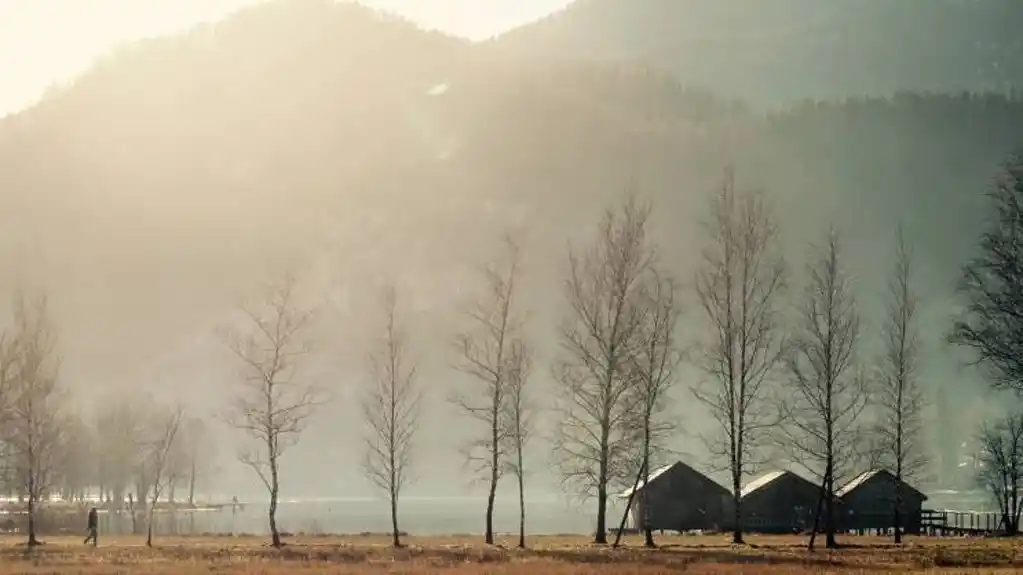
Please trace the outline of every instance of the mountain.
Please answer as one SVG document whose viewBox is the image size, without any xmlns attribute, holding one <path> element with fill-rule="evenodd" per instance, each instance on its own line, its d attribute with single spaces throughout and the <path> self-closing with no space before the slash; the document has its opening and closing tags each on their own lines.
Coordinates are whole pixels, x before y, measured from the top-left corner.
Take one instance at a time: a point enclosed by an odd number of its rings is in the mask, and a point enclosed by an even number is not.
<svg viewBox="0 0 1023 575">
<path fill-rule="evenodd" d="M 1015 24 L 1023 20 L 1023 4 L 1013 0 L 577 0 L 561 11 L 499 37 L 492 44 L 503 49 L 540 57 L 562 57 L 649 63 L 676 75 L 685 85 L 742 98 L 758 105 L 778 105 L 806 98 L 829 99 L 862 96 L 889 96 L 901 91 L 924 91 L 940 93 L 1004 91 L 1023 85 L 1023 43 Z"/>
<path fill-rule="evenodd" d="M 372 334 L 377 333 L 379 285 L 388 278 L 398 279 L 429 404 L 421 456 L 431 462 L 418 488 L 430 494 L 464 491 L 446 394 L 455 382 L 450 343 L 462 306 L 478 286 L 475 270 L 494 254 L 501 231 L 513 226 L 527 231 L 527 257 L 521 304 L 528 309 L 541 364 L 556 352 L 567 242 L 584 240 L 604 209 L 631 187 L 655 204 L 653 231 L 666 266 L 686 280 L 699 260 L 703 208 L 727 164 L 736 166 L 740 186 L 765 188 L 777 205 L 797 282 L 802 249 L 833 221 L 845 232 L 868 322 L 876 320 L 895 224 L 905 222 L 919 254 L 919 278 L 927 293 L 927 332 L 940 340 L 950 288 L 962 260 L 971 252 L 985 187 L 1009 152 L 1023 143 L 1023 101 L 1001 95 L 919 95 L 801 104 L 768 115 L 688 87 L 653 67 L 589 60 L 532 58 L 423 31 L 404 21 L 356 6 L 321 0 L 277 0 L 181 35 L 125 45 L 72 84 L 0 124 L 0 289 L 11 290 L 18 282 L 46 287 L 61 327 L 65 379 L 88 402 L 131 390 L 182 395 L 200 412 L 215 414 L 237 373 L 216 339 L 215 328 L 270 275 L 298 266 L 322 307 L 318 360 L 306 374 L 336 388 L 338 401 L 328 406 L 288 458 L 303 473 L 288 480 L 289 494 L 365 493 L 368 488 L 351 462 L 361 434 L 355 400 Z M 954 373 L 949 355 L 931 347 L 928 375 L 972 398 L 977 388 Z M 695 429 L 706 421 L 681 402 L 680 418 Z M 538 392 L 550 399 L 547 370 L 537 369 Z M 694 310 L 685 323 L 697 332 L 700 319 Z"/>
</svg>

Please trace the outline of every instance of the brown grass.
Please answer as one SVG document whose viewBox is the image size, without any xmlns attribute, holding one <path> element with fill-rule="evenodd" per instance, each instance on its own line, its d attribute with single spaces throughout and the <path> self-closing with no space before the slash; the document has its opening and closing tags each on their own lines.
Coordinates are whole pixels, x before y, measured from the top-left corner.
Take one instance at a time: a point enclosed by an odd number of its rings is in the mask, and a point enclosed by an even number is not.
<svg viewBox="0 0 1023 575">
<path fill-rule="evenodd" d="M 385 573 L 470 575 L 523 573 L 528 574 L 648 575 L 684 572 L 696 574 L 869 573 L 1016 573 L 1023 569 L 1023 543 L 1017 540 L 987 539 L 912 539 L 903 547 L 895 547 L 883 539 L 868 537 L 846 537 L 847 547 L 837 551 L 807 553 L 803 536 L 749 537 L 749 547 L 733 548 L 725 536 L 660 536 L 661 549 L 643 550 L 637 538 L 626 538 L 627 547 L 617 550 L 591 545 L 585 537 L 566 536 L 532 538 L 530 551 L 516 550 L 512 539 L 501 540 L 496 548 L 482 545 L 479 537 L 456 536 L 407 539 L 408 548 L 392 550 L 381 536 L 293 537 L 282 551 L 266 547 L 264 539 L 225 536 L 213 537 L 159 538 L 155 549 L 146 549 L 142 537 L 101 538 L 99 549 L 83 546 L 79 537 L 48 538 L 44 547 L 28 552 L 22 538 L 0 537 L 0 575 L 74 573 L 88 575 L 141 573 L 190 575 L 202 573 L 233 574 L 335 573 L 364 575 Z"/>
</svg>

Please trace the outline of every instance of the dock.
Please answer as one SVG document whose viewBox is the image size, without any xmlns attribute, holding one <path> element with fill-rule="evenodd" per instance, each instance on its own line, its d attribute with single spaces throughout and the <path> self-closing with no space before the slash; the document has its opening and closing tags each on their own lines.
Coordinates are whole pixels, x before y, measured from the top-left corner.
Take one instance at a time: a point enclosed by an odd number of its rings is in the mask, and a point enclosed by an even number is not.
<svg viewBox="0 0 1023 575">
<path fill-rule="evenodd" d="M 921 528 L 922 534 L 933 536 L 981 536 L 992 535 L 1004 531 L 1004 525 L 1002 514 L 996 511 L 951 510 L 947 509 L 930 510 L 924 509 L 921 516 Z"/>
</svg>

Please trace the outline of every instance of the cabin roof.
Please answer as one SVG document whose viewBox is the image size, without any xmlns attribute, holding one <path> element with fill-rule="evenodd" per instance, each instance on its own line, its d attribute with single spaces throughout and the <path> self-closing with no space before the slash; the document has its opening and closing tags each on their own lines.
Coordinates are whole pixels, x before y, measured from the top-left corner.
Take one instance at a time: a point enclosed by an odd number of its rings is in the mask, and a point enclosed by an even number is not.
<svg viewBox="0 0 1023 575">
<path fill-rule="evenodd" d="M 891 479 L 895 480 L 895 475 L 886 469 L 880 468 L 876 468 L 863 472 L 854 478 L 836 492 L 837 497 L 842 498 L 854 491 L 866 483 L 871 479 L 880 474 L 888 475 Z M 900 482 L 911 489 L 926 501 L 927 496 L 904 481 Z"/>
<path fill-rule="evenodd" d="M 644 489 L 648 482 L 652 483 L 659 477 L 677 465 L 685 465 L 680 462 L 676 462 L 661 467 L 652 472 L 649 477 L 649 481 L 647 482 L 641 480 L 636 486 L 630 487 L 618 495 L 619 498 L 627 498 L 631 496 L 635 490 L 637 492 Z"/>
<path fill-rule="evenodd" d="M 651 484 L 670 471 L 674 469 L 680 468 L 687 471 L 692 475 L 705 481 L 710 485 L 714 486 L 723 491 L 726 489 L 706 475 L 681 461 L 676 462 L 660 467 L 650 474 L 649 482 L 640 481 L 635 491 L 638 492 L 643 490 L 647 484 Z M 615 496 L 618 498 L 626 499 L 632 495 L 634 491 L 632 486 Z"/>
<path fill-rule="evenodd" d="M 780 470 L 764 474 L 756 478 L 743 487 L 741 491 L 741 497 L 744 498 L 758 490 L 776 481 L 790 472 L 784 470 Z"/>
</svg>

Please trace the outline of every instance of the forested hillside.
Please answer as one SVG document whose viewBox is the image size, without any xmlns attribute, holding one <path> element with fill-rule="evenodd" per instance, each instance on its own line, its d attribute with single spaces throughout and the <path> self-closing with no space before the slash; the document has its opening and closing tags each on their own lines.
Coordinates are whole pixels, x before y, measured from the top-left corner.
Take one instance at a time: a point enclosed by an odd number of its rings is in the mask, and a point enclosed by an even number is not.
<svg viewBox="0 0 1023 575">
<path fill-rule="evenodd" d="M 523 57 L 470 45 L 355 6 L 296 1 L 271 3 L 179 36 L 124 46 L 66 89 L 56 91 L 34 107 L 0 122 L 0 267 L 7 289 L 20 281 L 41 283 L 50 292 L 62 334 L 65 374 L 73 386 L 99 398 L 104 391 L 172 384 L 197 393 L 212 411 L 230 370 L 212 366 L 223 354 L 209 344 L 216 323 L 267 274 L 299 262 L 318 271 L 323 300 L 339 304 L 324 337 L 330 381 L 345 390 L 357 381 L 380 282 L 398 276 L 417 315 L 413 327 L 424 379 L 437 400 L 424 440 L 432 457 L 458 468 L 441 403 L 451 376 L 450 339 L 458 304 L 474 289 L 473 269 L 490 257 L 501 230 L 512 225 L 528 231 L 526 307 L 532 309 L 532 330 L 550 355 L 560 305 L 566 242 L 590 230 L 606 203 L 631 187 L 655 204 L 654 231 L 673 270 L 686 280 L 699 253 L 701 213 L 726 164 L 736 166 L 740 185 L 766 188 L 778 205 L 795 267 L 805 245 L 834 220 L 849 237 L 865 302 L 882 289 L 894 226 L 904 220 L 919 251 L 928 300 L 944 306 L 962 260 L 969 252 L 983 190 L 1007 154 L 1023 142 L 1023 101 L 992 95 L 917 95 L 795 106 L 766 116 L 711 94 L 683 88 L 675 79 L 642 66 Z M 358 426 L 350 400 L 332 405 L 291 457 L 305 471 L 288 482 L 289 491 L 368 490 L 356 469 L 338 470 L 322 452 L 325 441 L 343 451 L 358 444 Z M 424 489 L 459 491 L 448 475 L 425 475 Z M 930 308 L 927 332 L 940 341 L 942 314 Z M 927 369 L 935 379 L 953 380 L 947 359 Z M 174 375 L 151 379 L 156 364 Z"/>
<path fill-rule="evenodd" d="M 687 84 L 769 105 L 804 99 L 831 99 L 852 96 L 888 96 L 900 91 L 926 91 L 942 93 L 983 90 L 1006 91 L 1023 83 L 1023 44 L 1014 24 L 1023 20 L 1023 5 L 1013 0 L 751 0 L 578 0 L 563 10 L 535 24 L 518 28 L 495 41 L 499 47 L 542 57 L 550 56 L 649 63 L 672 73 Z"/>
</svg>

